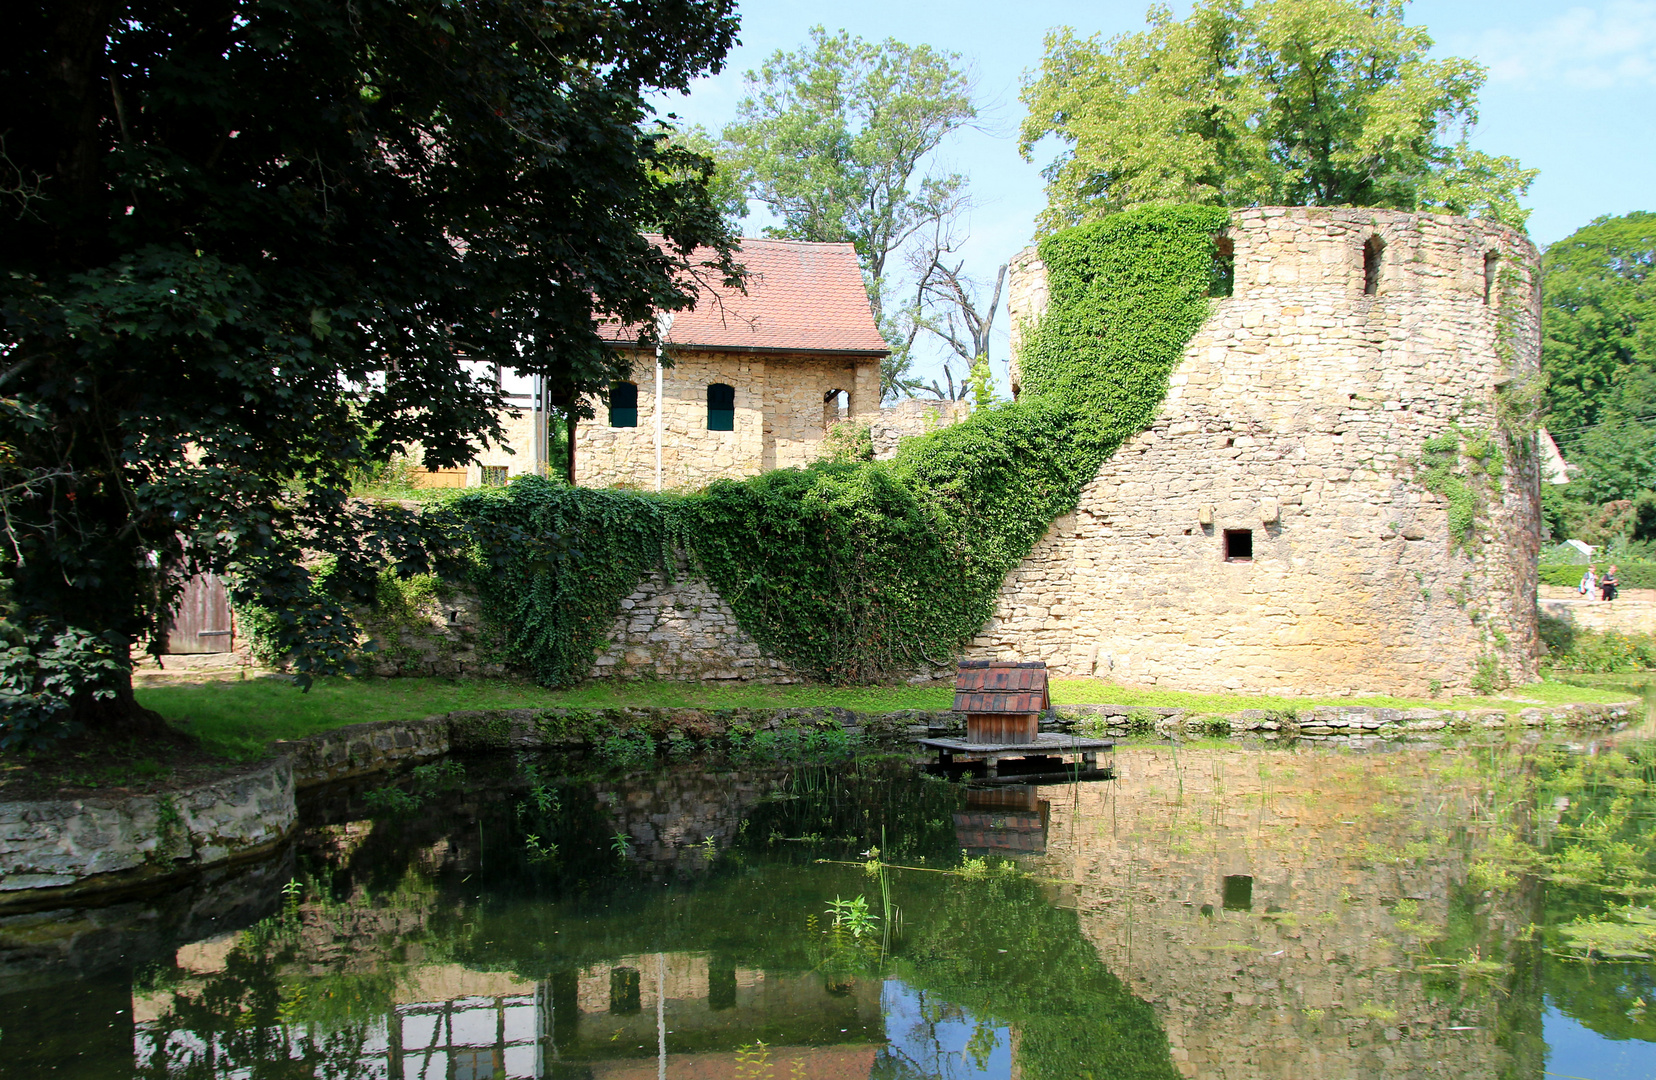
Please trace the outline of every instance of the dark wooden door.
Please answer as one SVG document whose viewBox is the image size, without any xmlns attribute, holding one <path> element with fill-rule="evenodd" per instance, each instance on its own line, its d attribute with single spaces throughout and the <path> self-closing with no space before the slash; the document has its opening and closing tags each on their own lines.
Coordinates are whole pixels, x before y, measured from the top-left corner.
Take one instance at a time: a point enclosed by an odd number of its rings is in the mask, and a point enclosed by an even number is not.
<svg viewBox="0 0 1656 1080">
<path fill-rule="evenodd" d="M 222 581 L 213 574 L 198 574 L 189 579 L 170 620 L 165 652 L 172 655 L 229 652 L 233 649 L 232 618 L 226 590 Z"/>
</svg>

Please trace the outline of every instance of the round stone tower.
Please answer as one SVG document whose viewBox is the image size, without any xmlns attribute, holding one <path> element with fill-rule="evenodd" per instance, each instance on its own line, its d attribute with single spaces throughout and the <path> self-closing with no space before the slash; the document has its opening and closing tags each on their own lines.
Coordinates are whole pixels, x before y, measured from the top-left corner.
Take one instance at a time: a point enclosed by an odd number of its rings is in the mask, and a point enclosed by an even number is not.
<svg viewBox="0 0 1656 1080">
<path fill-rule="evenodd" d="M 1353 209 L 1268 207 L 1235 211 L 1214 257 L 1234 266 L 1231 295 L 1214 299 L 1212 314 L 1187 347 L 1153 427 L 1122 445 L 1085 490 L 1076 513 L 1060 520 L 1003 586 L 996 612 L 966 655 L 1045 660 L 1055 675 L 1086 675 L 1193 690 L 1334 694 L 1466 692 L 1534 678 L 1536 668 L 1535 563 L 1539 540 L 1539 481 L 1532 415 L 1539 356 L 1538 254 L 1524 234 L 1498 225 L 1447 216 Z M 1040 317 L 1048 299 L 1045 270 L 1032 247 L 1012 260 L 1008 302 L 1015 335 Z"/>
</svg>

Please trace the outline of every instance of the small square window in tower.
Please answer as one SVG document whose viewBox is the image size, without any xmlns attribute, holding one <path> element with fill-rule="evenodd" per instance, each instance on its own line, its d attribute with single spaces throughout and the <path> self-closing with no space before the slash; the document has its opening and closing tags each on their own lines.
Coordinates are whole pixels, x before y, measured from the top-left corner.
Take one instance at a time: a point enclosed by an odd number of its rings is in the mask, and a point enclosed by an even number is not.
<svg viewBox="0 0 1656 1080">
<path fill-rule="evenodd" d="M 637 407 L 638 391 L 636 384 L 629 382 L 618 382 L 611 385 L 609 403 L 609 427 L 614 428 L 631 428 L 638 426 L 638 411 Z"/>
<path fill-rule="evenodd" d="M 1365 243 L 1363 249 L 1364 295 L 1377 296 L 1380 282 L 1385 244 L 1379 236 L 1371 236 Z"/>
<path fill-rule="evenodd" d="M 734 431 L 734 387 L 727 384 L 714 383 L 707 387 L 707 431 Z"/>
<path fill-rule="evenodd" d="M 1223 534 L 1224 544 L 1224 557 L 1226 562 L 1251 562 L 1253 557 L 1253 530 L 1225 530 Z"/>
</svg>

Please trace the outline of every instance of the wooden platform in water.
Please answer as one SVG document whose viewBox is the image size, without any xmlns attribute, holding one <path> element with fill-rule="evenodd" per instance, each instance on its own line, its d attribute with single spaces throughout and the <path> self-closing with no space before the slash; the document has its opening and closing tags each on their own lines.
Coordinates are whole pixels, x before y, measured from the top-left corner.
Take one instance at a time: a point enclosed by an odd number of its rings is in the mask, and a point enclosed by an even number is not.
<svg viewBox="0 0 1656 1080">
<path fill-rule="evenodd" d="M 1113 740 L 1088 738 L 1058 733 L 1039 733 L 1034 742 L 1014 743 L 973 743 L 961 738 L 924 738 L 917 740 L 921 745 L 957 756 L 1024 756 L 1035 754 L 1092 753 L 1113 750 L 1115 744 Z"/>
<path fill-rule="evenodd" d="M 1033 742 L 1005 743 L 979 743 L 960 738 L 925 738 L 917 740 L 919 744 L 937 752 L 938 760 L 926 767 L 928 772 L 953 778 L 968 775 L 983 783 L 1058 783 L 1080 780 L 1113 779 L 1113 767 L 1098 767 L 1097 758 L 1101 752 L 1113 752 L 1115 741 L 1054 733 L 1040 733 Z"/>
</svg>

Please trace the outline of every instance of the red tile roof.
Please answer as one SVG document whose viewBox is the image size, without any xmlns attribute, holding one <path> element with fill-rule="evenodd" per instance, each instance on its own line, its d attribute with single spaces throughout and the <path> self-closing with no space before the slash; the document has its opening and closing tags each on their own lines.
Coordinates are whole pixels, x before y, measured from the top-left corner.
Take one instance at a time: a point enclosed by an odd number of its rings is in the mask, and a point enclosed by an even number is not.
<svg viewBox="0 0 1656 1080">
<path fill-rule="evenodd" d="M 694 308 L 676 312 L 665 341 L 669 346 L 692 348 L 885 354 L 891 350 L 877 330 L 855 251 L 850 243 L 818 243 L 742 238 L 735 260 L 747 269 L 746 292 L 713 284 L 704 285 Z M 614 324 L 599 331 L 612 342 L 637 342 L 636 330 Z M 711 257 L 707 251 L 693 253 L 693 263 Z"/>
<path fill-rule="evenodd" d="M 1043 661 L 1023 662 L 962 661 L 958 666 L 954 710 L 967 713 L 1034 713 L 1044 711 L 1049 705 L 1046 668 Z"/>
</svg>

